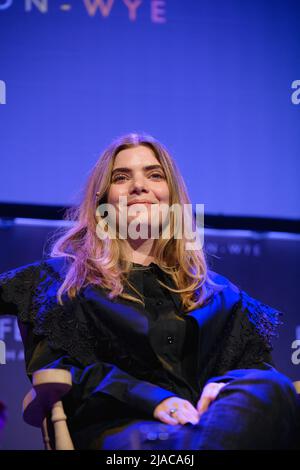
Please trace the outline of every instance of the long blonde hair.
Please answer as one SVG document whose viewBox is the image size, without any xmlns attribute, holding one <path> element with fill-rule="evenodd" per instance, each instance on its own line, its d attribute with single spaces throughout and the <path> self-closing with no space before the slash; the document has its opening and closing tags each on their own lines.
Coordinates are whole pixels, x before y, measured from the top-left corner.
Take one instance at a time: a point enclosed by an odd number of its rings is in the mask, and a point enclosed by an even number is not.
<svg viewBox="0 0 300 470">
<path fill-rule="evenodd" d="M 90 284 L 94 284 L 106 289 L 108 297 L 112 299 L 118 296 L 144 305 L 143 296 L 129 282 L 128 275 L 133 266 L 131 262 L 125 259 L 122 240 L 118 238 L 107 238 L 103 240 L 99 238 L 96 232 L 97 221 L 96 214 L 97 205 L 106 202 L 115 158 L 121 150 L 143 145 L 151 149 L 163 168 L 170 193 L 170 204 L 191 204 L 184 181 L 171 155 L 163 145 L 150 135 L 138 133 L 131 133 L 115 139 L 105 150 L 92 169 L 84 189 L 81 203 L 66 210 L 65 219 L 74 222 L 73 226 L 69 228 L 55 241 L 50 252 L 51 257 L 66 257 L 71 262 L 67 270 L 64 280 L 57 293 L 58 302 L 63 305 L 62 296 L 66 293 L 70 299 L 74 298 L 80 289 Z M 161 285 L 173 292 L 180 294 L 183 311 L 189 311 L 200 306 L 205 302 L 209 291 L 218 290 L 218 286 L 209 278 L 207 264 L 203 249 L 186 251 L 185 244 L 185 238 L 175 238 L 172 231 L 168 239 L 159 238 L 153 243 L 155 260 L 162 270 L 173 279 L 174 289 L 159 281 Z M 137 297 L 125 292 L 125 284 L 129 285 Z"/>
</svg>

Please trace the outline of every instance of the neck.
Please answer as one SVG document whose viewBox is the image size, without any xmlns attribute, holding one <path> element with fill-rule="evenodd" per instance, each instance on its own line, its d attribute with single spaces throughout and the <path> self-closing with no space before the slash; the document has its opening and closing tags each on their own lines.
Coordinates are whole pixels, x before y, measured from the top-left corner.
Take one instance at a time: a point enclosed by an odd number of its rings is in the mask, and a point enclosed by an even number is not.
<svg viewBox="0 0 300 470">
<path fill-rule="evenodd" d="M 148 265 L 152 262 L 154 262 L 153 249 L 153 245 L 154 239 L 139 240 L 141 239 L 135 240 L 127 239 L 129 240 L 125 240 L 125 259 L 126 259 L 132 262 L 144 265 Z"/>
</svg>

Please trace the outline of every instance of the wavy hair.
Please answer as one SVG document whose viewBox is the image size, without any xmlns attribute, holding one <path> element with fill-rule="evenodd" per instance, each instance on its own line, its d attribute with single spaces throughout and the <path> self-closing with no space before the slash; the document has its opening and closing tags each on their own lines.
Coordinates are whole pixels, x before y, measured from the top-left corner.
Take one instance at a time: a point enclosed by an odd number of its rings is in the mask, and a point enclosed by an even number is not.
<svg viewBox="0 0 300 470">
<path fill-rule="evenodd" d="M 109 237 L 103 240 L 97 235 L 97 224 L 96 209 L 97 205 L 106 202 L 111 182 L 111 175 L 116 156 L 122 150 L 143 145 L 150 148 L 163 168 L 170 193 L 170 205 L 178 204 L 182 207 L 190 201 L 184 181 L 177 167 L 175 162 L 166 148 L 152 136 L 142 133 L 130 133 L 114 140 L 104 151 L 92 169 L 87 180 L 80 203 L 67 210 L 63 219 L 74 222 L 70 228 L 65 228 L 52 245 L 50 253 L 50 257 L 65 257 L 70 261 L 64 280 L 57 293 L 58 303 L 63 304 L 62 295 L 67 294 L 70 299 L 74 298 L 81 289 L 90 284 L 104 288 L 110 300 L 119 297 L 144 305 L 143 295 L 129 282 L 128 275 L 133 267 L 132 262 L 125 259 L 124 241 L 118 237 L 113 239 Z M 220 288 L 209 276 L 205 254 L 202 249 L 187 251 L 185 247 L 186 240 L 184 233 L 182 238 L 174 238 L 174 219 L 171 213 L 170 235 L 168 239 L 159 238 L 154 241 L 153 246 L 154 259 L 160 268 L 172 278 L 174 288 L 158 281 L 165 288 L 180 295 L 183 311 L 187 312 L 203 305 L 209 294 Z M 126 284 L 134 291 L 136 296 L 125 291 Z M 195 216 L 192 221 L 195 225 Z"/>
</svg>

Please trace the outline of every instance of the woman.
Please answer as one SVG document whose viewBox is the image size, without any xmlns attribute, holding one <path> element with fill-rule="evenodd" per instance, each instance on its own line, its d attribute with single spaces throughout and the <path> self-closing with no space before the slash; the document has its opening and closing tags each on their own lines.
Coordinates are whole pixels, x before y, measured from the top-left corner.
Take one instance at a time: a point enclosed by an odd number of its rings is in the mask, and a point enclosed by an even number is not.
<svg viewBox="0 0 300 470">
<path fill-rule="evenodd" d="M 291 381 L 274 368 L 271 357 L 271 340 L 279 323 L 279 312 L 252 298 L 224 277 L 208 269 L 201 244 L 188 245 L 196 221 L 186 230 L 178 231 L 178 221 L 182 219 L 184 229 L 191 220 L 178 217 L 178 213 L 164 210 L 166 206 L 181 208 L 190 203 L 183 180 L 166 148 L 149 135 L 129 134 L 114 141 L 104 152 L 90 174 L 81 203 L 67 215 L 75 224 L 55 242 L 50 258 L 4 273 L 0 278 L 2 313 L 17 314 L 24 345 L 27 373 L 30 378 L 33 372 L 41 368 L 63 368 L 72 371 L 73 390 L 63 399 L 69 427 L 76 449 L 246 449 L 287 447 L 295 424 L 296 395 Z"/>
</svg>

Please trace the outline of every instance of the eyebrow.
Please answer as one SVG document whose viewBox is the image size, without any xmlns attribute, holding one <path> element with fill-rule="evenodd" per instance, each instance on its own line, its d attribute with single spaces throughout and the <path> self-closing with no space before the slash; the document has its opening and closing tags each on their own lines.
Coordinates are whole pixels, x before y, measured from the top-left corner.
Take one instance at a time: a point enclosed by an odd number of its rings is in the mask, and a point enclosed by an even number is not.
<svg viewBox="0 0 300 470">
<path fill-rule="evenodd" d="M 120 167 L 118 168 L 117 168 L 112 171 L 112 175 L 117 172 L 122 171 L 122 172 L 131 173 L 132 171 L 132 170 L 126 167 Z M 143 170 L 147 170 L 160 169 L 162 170 L 162 166 L 160 165 L 154 164 L 156 165 L 151 165 L 145 166 L 144 165 Z"/>
</svg>

